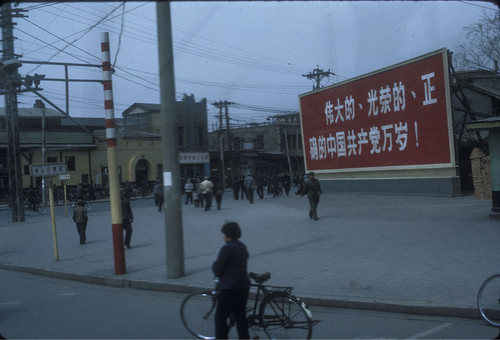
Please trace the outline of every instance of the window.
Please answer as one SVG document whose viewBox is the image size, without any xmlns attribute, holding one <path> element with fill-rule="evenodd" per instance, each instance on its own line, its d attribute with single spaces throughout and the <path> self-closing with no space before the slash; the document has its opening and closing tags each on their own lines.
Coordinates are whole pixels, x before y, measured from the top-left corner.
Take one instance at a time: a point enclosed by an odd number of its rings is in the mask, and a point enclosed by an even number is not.
<svg viewBox="0 0 500 340">
<path fill-rule="evenodd" d="M 58 162 L 58 158 L 56 157 L 47 157 L 47 163 L 56 163 Z"/>
<path fill-rule="evenodd" d="M 500 116 L 500 100 L 492 97 L 491 99 L 492 105 L 492 112 L 494 116 Z"/>
<path fill-rule="evenodd" d="M 197 145 L 198 147 L 202 147 L 205 146 L 204 129 L 203 127 L 198 126 L 197 129 L 197 136 L 196 134 Z"/>
<path fill-rule="evenodd" d="M 238 137 L 233 137 L 233 151 L 241 151 L 242 139 Z"/>
<path fill-rule="evenodd" d="M 30 172 L 30 166 L 28 165 L 24 165 L 24 175 L 31 175 Z"/>
<path fill-rule="evenodd" d="M 264 139 L 263 135 L 257 135 L 255 142 L 256 144 L 256 149 L 264 149 Z"/>
<path fill-rule="evenodd" d="M 82 177 L 82 179 L 81 183 L 86 184 L 90 183 L 89 182 L 89 175 L 87 174 L 82 174 L 81 179 Z"/>
<path fill-rule="evenodd" d="M 179 126 L 177 127 L 178 137 L 178 146 L 180 147 L 184 147 L 184 128 L 183 126 Z"/>
<path fill-rule="evenodd" d="M 66 155 L 65 160 L 67 164 L 67 170 L 70 171 L 75 171 L 76 169 L 76 164 L 75 157 L 73 156 L 67 156 Z"/>
</svg>

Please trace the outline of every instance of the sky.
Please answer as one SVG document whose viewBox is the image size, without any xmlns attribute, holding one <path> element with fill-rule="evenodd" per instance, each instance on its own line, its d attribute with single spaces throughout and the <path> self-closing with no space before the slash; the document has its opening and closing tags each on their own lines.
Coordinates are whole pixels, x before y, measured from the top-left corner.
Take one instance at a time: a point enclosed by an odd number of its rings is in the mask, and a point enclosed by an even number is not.
<svg viewBox="0 0 500 340">
<path fill-rule="evenodd" d="M 210 131 L 215 128 L 219 111 L 212 103 L 225 100 L 235 103 L 228 108 L 232 126 L 265 122 L 268 116 L 299 111 L 299 95 L 312 90 L 313 82 L 303 76 L 318 68 L 336 74 L 323 80 L 322 86 L 332 85 L 443 48 L 456 51 L 464 38 L 464 27 L 479 21 L 484 14 L 500 10 L 491 2 L 473 1 L 314 1 L 188 2 L 171 2 L 172 31 L 174 51 L 175 87 L 177 100 L 181 100 L 184 94 L 193 95 L 197 102 L 206 97 Z M 123 111 L 135 103 L 160 103 L 158 63 L 156 3 L 152 2 L 79 2 L 33 3 L 20 3 L 27 17 L 15 19 L 15 51 L 24 61 L 73 63 L 101 66 L 101 32 L 109 32 L 112 63 L 116 71 L 113 76 L 113 90 L 116 118 L 121 118 Z M 68 112 L 72 117 L 104 117 L 104 99 L 102 85 L 97 82 L 71 82 L 69 91 L 70 101 Z M 21 76 L 43 74 L 52 79 L 64 78 L 64 66 L 25 64 L 19 70 Z M 64 82 L 59 81 L 42 81 L 43 95 L 66 111 Z M 69 79 L 102 80 L 102 73 L 98 67 L 69 66 Z M 32 107 L 37 97 L 29 92 L 18 95 L 19 107 Z"/>
</svg>

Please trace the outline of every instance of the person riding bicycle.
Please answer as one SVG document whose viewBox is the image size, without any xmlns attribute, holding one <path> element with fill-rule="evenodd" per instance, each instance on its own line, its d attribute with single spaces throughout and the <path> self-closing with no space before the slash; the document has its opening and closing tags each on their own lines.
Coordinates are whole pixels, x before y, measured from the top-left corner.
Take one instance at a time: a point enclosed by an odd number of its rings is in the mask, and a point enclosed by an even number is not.
<svg viewBox="0 0 500 340">
<path fill-rule="evenodd" d="M 245 244 L 240 241 L 241 233 L 239 225 L 235 222 L 229 222 L 224 224 L 221 230 L 226 244 L 221 248 L 217 258 L 212 267 L 213 272 L 219 279 L 219 292 L 217 308 L 215 318 L 215 335 L 217 339 L 227 339 L 229 330 L 227 322 L 228 317 L 233 314 L 238 333 L 239 339 L 249 339 L 248 323 L 246 317 L 246 307 L 250 286 L 250 282 L 247 271 L 247 262 L 249 255 Z"/>
</svg>

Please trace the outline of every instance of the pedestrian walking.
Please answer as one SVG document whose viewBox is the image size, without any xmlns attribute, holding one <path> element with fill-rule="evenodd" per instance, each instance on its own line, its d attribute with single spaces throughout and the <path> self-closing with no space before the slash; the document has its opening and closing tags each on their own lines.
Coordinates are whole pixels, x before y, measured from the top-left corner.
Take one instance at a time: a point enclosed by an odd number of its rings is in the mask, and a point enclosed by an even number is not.
<svg viewBox="0 0 500 340">
<path fill-rule="evenodd" d="M 76 206 L 73 211 L 73 215 L 72 218 L 76 225 L 77 231 L 79 235 L 80 243 L 82 245 L 84 245 L 86 241 L 86 232 L 88 217 L 86 208 L 85 208 L 83 200 L 79 199 Z"/>
<path fill-rule="evenodd" d="M 239 198 L 240 183 L 238 177 L 235 177 L 233 180 L 232 186 L 233 192 L 233 198 L 236 200 L 240 199 Z"/>
<path fill-rule="evenodd" d="M 264 178 L 263 176 L 259 176 L 257 177 L 256 186 L 256 190 L 257 194 L 259 197 L 259 199 L 263 199 L 264 197 Z"/>
<path fill-rule="evenodd" d="M 319 201 L 321 193 L 322 193 L 319 181 L 315 177 L 315 172 L 309 172 L 309 179 L 305 183 L 304 188 L 302 192 L 301 197 L 307 193 L 310 206 L 309 216 L 311 219 L 318 220 L 317 212 L 317 208 Z"/>
<path fill-rule="evenodd" d="M 124 245 L 129 249 L 131 249 L 131 239 L 133 231 L 132 227 L 133 219 L 134 219 L 129 199 L 125 196 L 125 191 L 121 190 L 121 198 L 122 220 L 122 226 L 126 233 L 125 236 Z"/>
<path fill-rule="evenodd" d="M 275 175 L 274 174 L 271 180 L 271 189 L 273 196 L 273 198 L 280 196 L 281 196 L 282 192 L 281 191 L 279 178 Z"/>
<path fill-rule="evenodd" d="M 154 194 L 155 204 L 158 208 L 158 211 L 161 211 L 162 209 L 163 204 L 164 200 L 164 189 L 160 180 L 158 179 L 157 179 L 153 189 Z"/>
<path fill-rule="evenodd" d="M 221 205 L 223 193 L 223 186 L 221 182 L 217 182 L 214 184 L 214 188 L 215 198 L 217 206 L 217 210 L 219 210 L 221 209 Z"/>
<path fill-rule="evenodd" d="M 219 294 L 217 300 L 217 307 L 215 317 L 215 335 L 216 339 L 227 339 L 229 330 L 228 325 L 228 318 L 232 315 L 236 324 L 239 339 L 250 339 L 246 314 L 246 305 L 249 293 L 250 283 L 247 271 L 247 263 L 249 256 L 246 245 L 239 240 L 241 237 L 241 230 L 239 226 L 236 222 L 229 222 L 224 224 L 221 230 L 225 244 L 220 250 L 217 258 L 212 266 L 213 274 L 219 278 Z"/>
<path fill-rule="evenodd" d="M 282 185 L 283 187 L 287 196 L 289 196 L 289 194 L 291 187 L 291 180 L 289 175 L 288 173 L 281 177 Z"/>
<path fill-rule="evenodd" d="M 193 204 L 193 194 L 194 186 L 190 178 L 187 178 L 186 182 L 184 185 L 184 191 L 186 195 L 186 198 L 185 203 L 186 205 L 190 203 Z"/>
<path fill-rule="evenodd" d="M 197 178 L 195 184 L 195 191 L 196 197 L 194 203 L 195 207 L 204 207 L 203 196 L 201 188 L 201 182 L 202 182 L 200 178 Z"/>
<path fill-rule="evenodd" d="M 209 177 L 205 177 L 204 181 L 201 183 L 200 187 L 203 197 L 205 201 L 205 209 L 203 210 L 207 211 L 211 210 L 212 198 L 213 187 L 213 183 L 210 181 Z"/>
<path fill-rule="evenodd" d="M 251 175 L 251 173 L 249 173 L 245 178 L 244 183 L 249 203 L 254 203 L 254 197 L 255 183 L 254 179 Z"/>
<path fill-rule="evenodd" d="M 245 198 L 243 197 L 247 198 L 246 189 L 244 181 L 245 177 L 243 176 L 242 176 L 239 182 L 240 183 L 241 199 L 242 200 Z"/>
</svg>

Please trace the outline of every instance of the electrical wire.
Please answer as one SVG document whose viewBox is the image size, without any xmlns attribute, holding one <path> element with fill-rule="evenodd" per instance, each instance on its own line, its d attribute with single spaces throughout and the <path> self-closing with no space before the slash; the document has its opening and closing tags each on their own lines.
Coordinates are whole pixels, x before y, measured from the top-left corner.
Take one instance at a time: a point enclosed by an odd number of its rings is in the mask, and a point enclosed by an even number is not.
<svg viewBox="0 0 500 340">
<path fill-rule="evenodd" d="M 121 25 L 118 42 L 118 45 L 117 50 L 115 54 L 115 58 L 112 67 L 114 70 L 117 60 L 120 50 L 123 32 L 124 25 L 125 11 L 125 1 L 124 3 L 123 1 L 122 6 Z"/>
<path fill-rule="evenodd" d="M 293 71 L 297 72 L 305 70 L 298 67 L 290 63 L 286 66 L 274 65 L 274 64 L 244 57 L 234 54 L 222 53 L 214 49 L 210 49 L 194 44 L 193 46 L 181 43 L 177 43 L 177 52 L 189 53 L 204 58 L 210 58 L 219 61 L 271 72 L 277 72 L 294 75 Z M 109 23 L 117 17 L 121 17 L 122 23 L 119 35 L 130 37 L 144 41 L 145 34 L 125 34 L 124 29 L 129 26 L 124 21 L 125 8 L 122 6 L 122 14 L 112 17 L 111 15 L 120 7 L 118 6 L 87 28 L 71 35 L 69 37 L 80 35 L 71 42 L 66 41 L 68 38 L 63 39 L 40 27 L 39 28 L 52 35 L 57 37 L 58 41 L 64 41 L 67 45 L 63 48 L 58 48 L 54 46 L 55 42 L 50 44 L 46 43 L 47 47 L 56 49 L 58 52 L 49 59 L 50 60 L 60 53 L 64 53 L 85 63 L 92 63 L 84 59 L 64 50 L 70 46 L 78 49 L 95 60 L 100 59 L 85 50 L 79 48 L 74 44 L 94 28 L 99 25 L 105 25 L 106 22 Z M 305 86 L 258 85 L 244 84 L 229 84 L 187 79 L 178 77 L 177 82 L 182 83 L 193 84 L 205 86 L 216 87 L 238 91 L 262 92 L 280 94 L 295 94 L 296 92 L 306 88 Z M 119 78 L 151 90 L 159 91 L 159 86 L 158 81 L 152 81 L 145 78 L 139 74 L 145 74 L 144 70 L 135 70 L 118 66 L 114 67 L 123 74 L 114 74 Z M 290 110 L 260 107 L 252 107 L 251 110 L 266 110 L 270 113 L 279 112 L 289 112 Z M 251 54 L 255 56 L 273 61 L 280 61 L 240 49 L 233 48 L 233 50 Z M 150 32 L 147 43 L 156 43 L 156 37 Z M 23 30 L 22 32 L 38 41 L 42 41 Z M 217 42 L 206 39 L 195 35 L 191 35 L 204 40 L 208 41 L 213 44 Z M 55 10 L 53 6 L 42 6 L 40 8 Z M 219 45 L 230 48 L 231 46 L 218 43 Z M 74 16 L 70 19 L 75 21 L 75 17 L 79 18 L 82 16 Z M 126 12 L 134 15 L 130 10 Z M 243 108 L 246 105 L 241 104 Z"/>
</svg>

